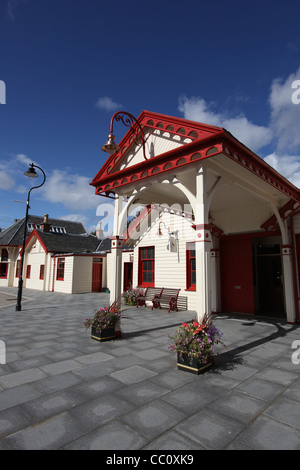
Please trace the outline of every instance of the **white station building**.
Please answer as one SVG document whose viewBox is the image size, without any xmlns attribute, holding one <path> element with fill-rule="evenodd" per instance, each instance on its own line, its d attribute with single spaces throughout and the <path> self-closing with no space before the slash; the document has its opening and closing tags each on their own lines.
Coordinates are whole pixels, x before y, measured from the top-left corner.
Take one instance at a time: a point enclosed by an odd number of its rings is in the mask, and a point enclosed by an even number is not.
<svg viewBox="0 0 300 470">
<path fill-rule="evenodd" d="M 107 257 L 108 284 L 112 301 L 120 301 L 123 290 L 131 281 L 133 287 L 151 287 L 180 288 L 180 295 L 187 298 L 189 310 L 195 310 L 200 320 L 206 312 L 231 312 L 283 318 L 290 323 L 299 322 L 300 193 L 298 189 L 225 129 L 143 110 L 139 117 L 126 124 L 128 113 L 116 112 L 111 121 L 111 135 L 114 119 L 123 121 L 129 130 L 92 181 L 96 194 L 114 199 L 115 209 L 111 252 Z M 143 210 L 126 232 L 126 218 L 138 207 Z M 124 243 L 132 248 L 132 252 L 124 253 Z M 108 144 L 115 144 L 110 134 Z"/>
</svg>

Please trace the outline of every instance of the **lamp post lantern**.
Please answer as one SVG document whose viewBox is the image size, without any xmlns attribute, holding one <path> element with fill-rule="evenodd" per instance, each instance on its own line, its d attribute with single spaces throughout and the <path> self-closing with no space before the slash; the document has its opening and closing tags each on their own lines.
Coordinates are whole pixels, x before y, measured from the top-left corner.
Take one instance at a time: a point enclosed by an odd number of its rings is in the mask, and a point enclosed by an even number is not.
<svg viewBox="0 0 300 470">
<path fill-rule="evenodd" d="M 26 211 L 24 228 L 23 239 L 22 249 L 21 256 L 21 262 L 19 275 L 18 292 L 17 298 L 16 311 L 22 311 L 21 301 L 22 297 L 23 281 L 23 270 L 25 253 L 25 249 L 27 230 L 27 226 L 29 206 L 30 196 L 32 190 L 40 187 L 44 184 L 46 180 L 46 176 L 43 170 L 38 166 L 32 163 L 29 168 L 24 174 L 30 178 L 36 178 L 39 176 L 34 169 L 37 168 L 41 171 L 43 175 L 43 179 L 42 183 L 38 185 L 31 188 L 28 193 L 26 204 Z"/>
<path fill-rule="evenodd" d="M 108 140 L 106 144 L 101 147 L 102 150 L 110 154 L 113 154 L 121 149 L 118 146 L 115 141 L 115 137 L 113 134 L 113 121 L 116 120 L 117 122 L 121 121 L 126 127 L 130 127 L 132 131 L 135 136 L 135 139 L 141 137 L 142 141 L 143 153 L 144 159 L 147 160 L 145 153 L 145 138 L 143 130 L 140 124 L 135 117 L 131 114 L 127 112 L 122 111 L 118 111 L 112 116 L 110 126 L 110 132 L 108 136 Z"/>
</svg>

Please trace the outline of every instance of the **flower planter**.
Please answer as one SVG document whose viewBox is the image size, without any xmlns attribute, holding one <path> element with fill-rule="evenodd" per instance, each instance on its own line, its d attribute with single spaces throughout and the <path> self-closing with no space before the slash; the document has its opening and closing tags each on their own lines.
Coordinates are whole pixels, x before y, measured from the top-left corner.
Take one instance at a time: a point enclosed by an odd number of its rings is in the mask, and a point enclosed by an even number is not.
<svg viewBox="0 0 300 470">
<path fill-rule="evenodd" d="M 116 335 L 115 334 L 115 326 L 114 326 L 99 330 L 101 331 L 96 331 L 96 328 L 91 327 L 91 337 L 92 339 L 97 341 L 102 342 L 110 340 L 115 339 Z"/>
<path fill-rule="evenodd" d="M 180 370 L 192 373 L 198 375 L 204 372 L 212 366 L 214 362 L 214 358 L 212 356 L 207 363 L 204 363 L 199 359 L 195 357 L 191 358 L 186 354 L 182 353 L 184 354 L 177 353 L 177 366 L 178 370 Z"/>
</svg>

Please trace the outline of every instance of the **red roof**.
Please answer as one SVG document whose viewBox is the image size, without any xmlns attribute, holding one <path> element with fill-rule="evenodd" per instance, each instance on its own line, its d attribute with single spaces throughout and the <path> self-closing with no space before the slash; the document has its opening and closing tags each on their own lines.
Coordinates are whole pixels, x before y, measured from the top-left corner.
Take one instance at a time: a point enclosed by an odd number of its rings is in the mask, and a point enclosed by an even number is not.
<svg viewBox="0 0 300 470">
<path fill-rule="evenodd" d="M 137 119 L 140 126 L 169 133 L 188 138 L 190 142 L 166 152 L 120 170 L 120 165 L 130 147 L 134 144 L 135 140 L 131 129 L 127 132 L 119 144 L 120 150 L 110 156 L 90 184 L 96 188 L 95 193 L 108 196 L 118 188 L 150 177 L 155 174 L 167 172 L 189 164 L 198 160 L 202 160 L 222 153 L 256 175 L 275 187 L 294 200 L 300 200 L 300 191 L 262 159 L 240 142 L 226 130 L 222 128 L 167 115 L 151 112 L 144 110 Z"/>
<path fill-rule="evenodd" d="M 215 126 L 211 126 L 179 118 L 151 112 L 143 110 L 137 120 L 142 128 L 151 128 L 154 130 L 164 131 L 182 137 L 190 138 L 192 144 L 213 136 L 223 131 L 223 129 Z M 109 156 L 109 157 L 98 173 L 90 184 L 97 187 L 111 178 L 116 176 L 115 167 L 120 165 L 120 163 L 126 152 L 134 142 L 131 129 L 125 135 L 119 144 L 120 149 L 121 150 Z M 151 167 L 158 156 L 151 159 Z M 145 162 L 142 162 L 143 168 L 145 168 Z M 186 150 L 186 147 L 187 143 L 184 147 Z M 125 168 L 122 173 L 127 169 Z"/>
</svg>

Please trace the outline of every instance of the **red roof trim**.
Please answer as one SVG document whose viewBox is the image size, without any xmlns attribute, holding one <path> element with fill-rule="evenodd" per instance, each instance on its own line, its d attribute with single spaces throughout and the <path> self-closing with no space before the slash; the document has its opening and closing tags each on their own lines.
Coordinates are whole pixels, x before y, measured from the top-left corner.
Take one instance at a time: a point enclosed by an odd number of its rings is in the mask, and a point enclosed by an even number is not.
<svg viewBox="0 0 300 470">
<path fill-rule="evenodd" d="M 222 144 L 219 138 L 223 133 L 225 131 L 221 131 L 218 135 L 214 135 L 206 138 L 200 141 L 195 141 L 162 154 L 145 161 L 141 162 L 109 175 L 101 177 L 97 180 L 96 177 L 90 185 L 97 187 L 96 194 L 107 191 L 112 191 L 116 186 L 118 187 L 131 183 L 135 180 L 140 180 L 156 174 L 171 170 L 180 166 L 186 165 L 191 162 L 212 156 L 212 154 L 206 155 L 208 150 L 215 147 L 217 151 L 213 154 L 221 153 L 223 149 Z M 166 163 L 172 163 L 172 167 L 166 167 Z"/>
<path fill-rule="evenodd" d="M 156 174 L 172 171 L 179 167 L 187 165 L 195 161 L 210 157 L 222 153 L 254 174 L 290 198 L 299 201 L 300 197 L 300 190 L 281 175 L 261 158 L 239 141 L 226 130 L 221 128 L 161 114 L 143 111 L 138 119 L 142 126 L 150 126 L 149 120 L 153 120 L 153 127 L 168 132 L 167 125 L 179 125 L 184 129 L 203 130 L 206 136 L 157 156 L 113 173 L 106 171 L 109 166 L 114 167 L 120 160 L 124 146 L 131 137 L 131 130 L 126 134 L 119 144 L 121 148 L 120 152 L 111 155 L 90 184 L 96 188 L 95 193 L 109 196 L 115 189 L 134 182 L 146 179 Z M 166 127 L 157 127 L 160 122 Z M 207 131 L 212 134 L 207 136 Z"/>
<path fill-rule="evenodd" d="M 212 135 L 223 131 L 221 127 L 212 126 L 171 116 L 151 112 L 143 110 L 137 120 L 142 127 L 148 127 L 165 132 L 167 132 L 197 141 L 201 141 L 206 137 L 208 133 Z M 129 149 L 134 142 L 132 130 L 130 129 L 125 135 L 119 143 L 120 151 L 110 155 L 98 173 L 90 184 L 94 186 L 97 183 L 102 180 L 102 176 L 106 176 L 110 175 L 116 165 L 119 164 L 123 156 Z M 197 133 L 197 137 L 196 137 L 190 133 Z M 171 125 L 174 126 L 173 130 L 169 129 Z M 107 171 L 111 167 L 109 174 Z"/>
<path fill-rule="evenodd" d="M 47 248 L 44 243 L 41 239 L 38 232 L 34 229 L 29 236 L 26 241 L 25 246 L 25 250 L 32 238 L 35 236 L 38 241 L 39 241 L 43 248 L 47 255 L 48 253 L 48 252 Z M 20 254 L 21 255 L 23 251 L 21 247 Z"/>
</svg>

